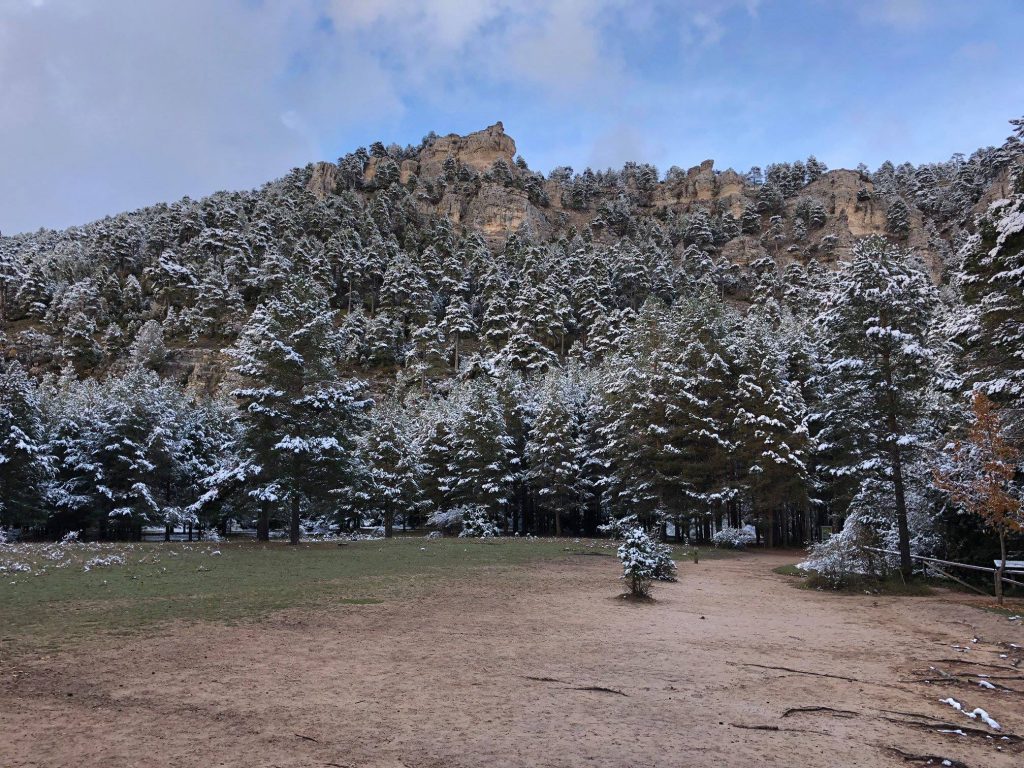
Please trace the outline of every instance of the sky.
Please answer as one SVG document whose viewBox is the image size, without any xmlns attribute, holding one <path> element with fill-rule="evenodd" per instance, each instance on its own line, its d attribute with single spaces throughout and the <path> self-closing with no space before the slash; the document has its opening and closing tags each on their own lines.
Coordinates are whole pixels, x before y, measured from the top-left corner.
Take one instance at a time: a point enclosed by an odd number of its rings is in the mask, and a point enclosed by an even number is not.
<svg viewBox="0 0 1024 768">
<path fill-rule="evenodd" d="M 421 0 L 0 0 L 0 229 L 4 234 L 73 225 L 154 203 L 259 185 L 314 160 L 333 159 L 374 141 L 417 144 L 429 131 L 467 133 L 501 120 L 531 168 L 546 172 L 557 166 L 619 168 L 627 160 L 687 168 L 709 158 L 736 170 L 814 155 L 832 167 L 946 160 L 951 154 L 1002 143 L 1009 132 L 1008 120 L 1024 112 L 1024 57 L 1020 49 L 1024 0 Z"/>
</svg>

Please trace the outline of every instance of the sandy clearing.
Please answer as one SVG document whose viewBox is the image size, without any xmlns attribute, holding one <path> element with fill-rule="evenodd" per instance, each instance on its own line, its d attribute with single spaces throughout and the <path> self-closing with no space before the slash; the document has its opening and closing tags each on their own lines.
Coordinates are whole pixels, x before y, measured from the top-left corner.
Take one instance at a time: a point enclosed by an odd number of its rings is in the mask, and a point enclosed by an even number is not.
<svg viewBox="0 0 1024 768">
<path fill-rule="evenodd" d="M 1024 763 L 1021 748 L 982 736 L 947 735 L 881 720 L 881 709 L 910 712 L 985 729 L 939 701 L 950 694 L 970 707 L 982 706 L 1009 732 L 1024 734 L 1024 693 L 905 682 L 937 660 L 955 658 L 1008 667 L 1008 672 L 944 662 L 941 669 L 1021 676 L 998 642 L 1023 642 L 1020 630 L 1001 617 L 972 608 L 964 598 L 892 598 L 829 595 L 795 589 L 770 570 L 791 557 L 759 554 L 681 566 L 680 583 L 657 586 L 653 605 L 619 601 L 616 563 L 611 558 L 574 556 L 558 562 L 482 572 L 479 581 L 461 580 L 419 598 L 323 611 L 293 611 L 239 627 L 210 624 L 174 626 L 129 638 L 116 638 L 45 659 L 24 658 L 0 672 L 0 766 L 118 767 L 261 766 L 437 767 L 442 766 L 876 766 L 909 765 L 883 748 L 958 759 L 972 768 L 1009 768 Z M 790 707 L 826 706 L 858 713 L 840 718 L 824 711 L 780 716 Z M 857 682 L 761 668 L 757 664 L 854 678 Z M 1006 680 L 1005 685 L 1024 691 L 1024 681 Z"/>
</svg>

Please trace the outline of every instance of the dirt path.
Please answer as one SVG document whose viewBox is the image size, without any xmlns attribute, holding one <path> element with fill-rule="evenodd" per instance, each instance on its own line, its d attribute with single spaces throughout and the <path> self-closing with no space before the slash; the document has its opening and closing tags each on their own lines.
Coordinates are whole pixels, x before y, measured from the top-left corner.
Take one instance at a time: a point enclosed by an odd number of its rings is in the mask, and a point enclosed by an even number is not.
<svg viewBox="0 0 1024 768">
<path fill-rule="evenodd" d="M 1024 746 L 978 734 L 942 734 L 940 721 L 989 730 L 939 700 L 948 696 L 985 709 L 1010 733 L 1024 734 L 1024 693 L 984 689 L 973 676 L 965 685 L 907 683 L 931 664 L 949 672 L 991 673 L 993 682 L 1022 691 L 1024 673 L 1010 664 L 1023 653 L 998 642 L 1024 643 L 1020 627 L 952 599 L 828 595 L 794 589 L 770 570 L 787 559 L 776 555 L 749 555 L 734 559 L 681 564 L 681 582 L 655 587 L 656 604 L 631 604 L 612 597 L 619 588 L 612 558 L 576 556 L 559 563 L 492 573 L 418 600 L 338 608 L 334 613 L 297 612 L 238 627 L 204 624 L 111 641 L 54 658 L 26 660 L 0 672 L 0 765 L 115 768 L 119 766 L 348 766 L 352 768 L 482 766 L 858 766 L 912 765 L 884 748 L 956 759 L 971 768 L 1007 768 L 1024 764 Z M 849 713 L 799 712 L 782 717 L 789 708 L 828 706 Z M 881 710 L 918 713 L 921 727 L 887 721 L 911 718 Z M 754 665 L 773 666 L 850 678 L 822 677 Z M 1004 668 L 968 666 L 966 660 Z"/>
</svg>

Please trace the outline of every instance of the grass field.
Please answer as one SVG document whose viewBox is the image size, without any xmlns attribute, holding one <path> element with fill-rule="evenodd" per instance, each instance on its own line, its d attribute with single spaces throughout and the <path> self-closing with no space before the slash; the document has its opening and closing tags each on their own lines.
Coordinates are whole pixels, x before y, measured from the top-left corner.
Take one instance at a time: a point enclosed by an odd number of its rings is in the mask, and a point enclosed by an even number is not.
<svg viewBox="0 0 1024 768">
<path fill-rule="evenodd" d="M 292 547 L 280 542 L 111 544 L 19 545 L 0 553 L 0 565 L 18 563 L 32 570 L 0 573 L 0 650 L 5 656 L 27 652 L 46 653 L 105 632 L 127 633 L 152 624 L 177 620 L 242 621 L 289 607 L 367 604 L 408 596 L 437 581 L 469 578 L 480 571 L 575 555 L 615 556 L 615 542 L 571 539 L 427 539 L 409 536 L 386 541 L 359 541 L 340 546 L 336 542 L 313 543 Z M 95 559 L 124 557 L 124 565 L 102 566 Z M 677 548 L 676 557 L 686 560 L 693 548 Z M 701 558 L 721 556 L 714 550 L 701 550 Z"/>
</svg>

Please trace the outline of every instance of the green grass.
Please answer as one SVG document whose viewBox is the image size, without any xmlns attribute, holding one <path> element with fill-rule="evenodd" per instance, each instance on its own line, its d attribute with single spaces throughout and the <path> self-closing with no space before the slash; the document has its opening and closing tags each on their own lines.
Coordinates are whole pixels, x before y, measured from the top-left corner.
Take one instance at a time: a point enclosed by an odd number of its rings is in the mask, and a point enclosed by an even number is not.
<svg viewBox="0 0 1024 768">
<path fill-rule="evenodd" d="M 289 607 L 367 606 L 410 595 L 427 583 L 469 577 L 486 569 L 502 568 L 589 551 L 614 553 L 614 543 L 545 539 L 461 540 L 402 537 L 389 541 L 360 542 L 339 546 L 335 543 L 306 544 L 295 547 L 276 542 L 105 545 L 101 554 L 124 553 L 128 560 L 124 566 L 82 568 L 82 559 L 97 554 L 93 550 L 62 569 L 45 559 L 42 548 L 23 547 L 15 559 L 32 564 L 35 573 L 0 573 L 0 656 L 29 651 L 45 653 L 103 633 L 131 633 L 143 627 L 170 621 L 244 621 Z"/>
<path fill-rule="evenodd" d="M 915 577 L 906 581 L 898 573 L 883 577 L 856 576 L 840 587 L 835 586 L 815 573 L 801 570 L 795 565 L 783 565 L 773 569 L 773 573 L 800 579 L 793 583 L 800 588 L 821 590 L 850 595 L 863 594 L 899 596 L 924 596 L 933 595 L 933 581 L 919 577 Z"/>
<path fill-rule="evenodd" d="M 774 568 L 773 572 L 780 575 L 798 577 L 804 577 L 808 575 L 794 564 L 788 564 Z"/>
</svg>

